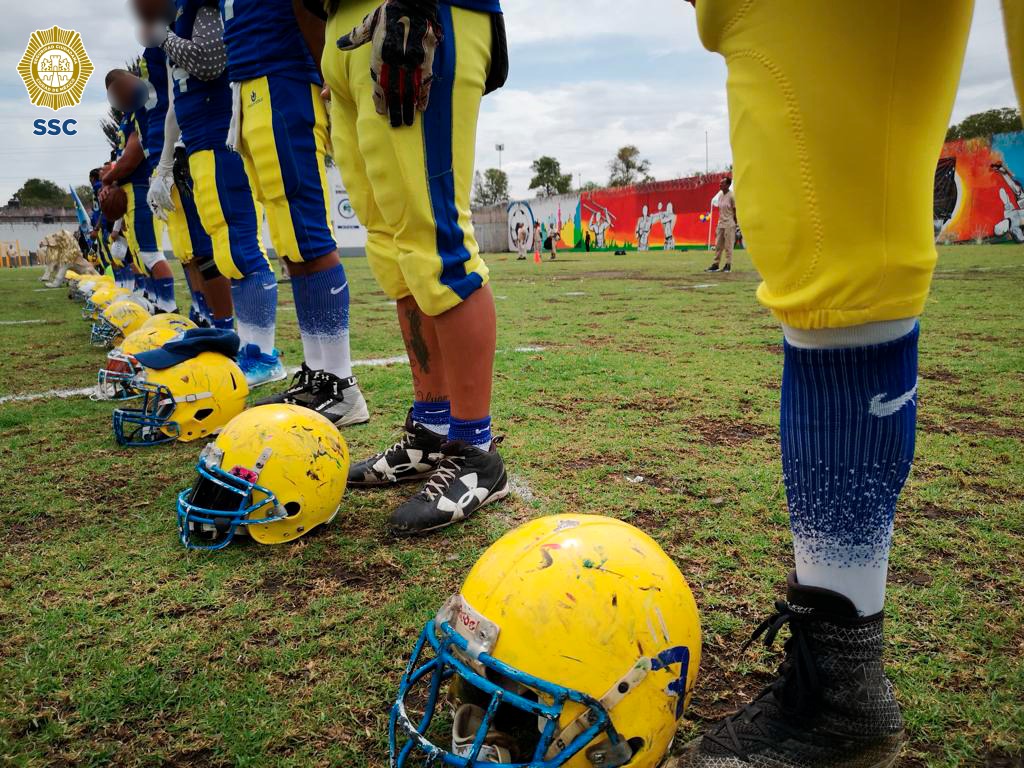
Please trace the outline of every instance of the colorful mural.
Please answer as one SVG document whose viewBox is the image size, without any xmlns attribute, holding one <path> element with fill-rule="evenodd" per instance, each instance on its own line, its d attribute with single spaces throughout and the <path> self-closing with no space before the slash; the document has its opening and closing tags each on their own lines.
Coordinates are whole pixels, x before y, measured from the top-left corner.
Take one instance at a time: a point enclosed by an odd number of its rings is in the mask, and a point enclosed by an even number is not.
<svg viewBox="0 0 1024 768">
<path fill-rule="evenodd" d="M 723 173 L 644 185 L 588 191 L 578 195 L 567 195 L 512 202 L 508 208 L 508 248 L 515 251 L 515 234 L 518 224 L 523 223 L 529 231 L 529 249 L 535 249 L 532 240 L 535 222 L 540 222 L 544 240 L 553 231 L 559 233 L 559 246 L 563 248 L 582 248 L 589 233 L 592 250 L 638 250 L 673 249 L 683 246 L 706 245 L 710 230 L 716 222 L 717 214 L 710 206 Z"/>
<path fill-rule="evenodd" d="M 945 144 L 935 175 L 935 197 L 934 210 L 936 237 L 939 242 L 994 241 L 1024 242 L 1024 131 L 995 135 L 990 138 L 956 141 Z"/>
</svg>

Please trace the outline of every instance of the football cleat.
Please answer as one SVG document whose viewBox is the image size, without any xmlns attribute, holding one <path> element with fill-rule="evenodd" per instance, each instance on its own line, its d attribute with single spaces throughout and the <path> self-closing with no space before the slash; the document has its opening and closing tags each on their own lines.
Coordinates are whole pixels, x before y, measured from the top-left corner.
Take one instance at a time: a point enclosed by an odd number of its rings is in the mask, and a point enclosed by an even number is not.
<svg viewBox="0 0 1024 768">
<path fill-rule="evenodd" d="M 712 264 L 704 271 L 707 272 L 715 272 L 719 271 L 719 268 L 717 264 Z"/>
<path fill-rule="evenodd" d="M 194 357 L 165 369 L 145 368 L 131 379 L 129 386 L 141 395 L 138 408 L 118 408 L 113 413 L 113 428 L 116 440 L 120 446 L 149 446 L 176 440 L 188 442 L 214 435 L 245 408 L 248 391 L 244 375 L 231 358 L 214 352 L 203 352 Z"/>
<path fill-rule="evenodd" d="M 493 442 L 489 450 L 484 451 L 461 441 L 449 441 L 440 446 L 443 457 L 419 493 L 395 509 L 390 518 L 392 533 L 401 536 L 416 535 L 442 528 L 465 519 L 483 506 L 507 496 L 510 490 L 503 462 L 497 450 L 497 441 Z"/>
<path fill-rule="evenodd" d="M 724 273 L 731 273 L 732 269 L 732 268 L 731 264 L 727 264 L 720 270 Z"/>
<path fill-rule="evenodd" d="M 318 371 L 314 376 L 313 400 L 305 406 L 324 416 L 339 428 L 369 422 L 368 407 L 355 378 L 342 379 L 324 371 Z"/>
<path fill-rule="evenodd" d="M 345 490 L 349 464 L 348 448 L 336 427 L 326 419 L 304 407 L 293 405 L 257 406 L 233 418 L 200 455 L 195 483 L 179 494 L 177 508 L 179 537 L 186 548 L 216 550 L 229 545 L 236 535 L 243 532 L 262 545 L 290 542 L 335 518 Z"/>
<path fill-rule="evenodd" d="M 861 617 L 849 599 L 833 591 L 798 584 L 794 573 L 789 574 L 787 601 L 776 601 L 776 611 L 757 628 L 748 644 L 763 634 L 765 645 L 770 645 L 781 628 L 788 623 L 792 637 L 785 643 L 785 657 L 774 680 L 754 701 L 713 726 L 704 736 L 691 743 L 679 762 L 679 768 L 747 768 L 752 765 L 768 768 L 887 768 L 895 764 L 904 741 L 903 724 L 895 693 L 883 669 L 883 613 Z"/>
<path fill-rule="evenodd" d="M 315 399 L 316 372 L 303 363 L 298 371 L 296 371 L 288 388 L 276 394 L 260 400 L 256 405 L 289 404 L 307 406 Z"/>
<path fill-rule="evenodd" d="M 238 363 L 246 377 L 250 390 L 256 387 L 285 379 L 287 375 L 276 349 L 273 354 L 261 353 L 259 346 L 248 344 L 239 351 Z"/>
<path fill-rule="evenodd" d="M 349 471 L 348 484 L 352 487 L 375 487 L 425 479 L 433 473 L 444 456 L 441 450 L 445 438 L 414 422 L 410 410 L 405 423 L 402 438 L 389 448 L 353 465 Z"/>
<path fill-rule="evenodd" d="M 467 576 L 461 588 L 424 627 L 401 680 L 388 727 L 391 767 L 445 766 L 476 768 L 497 764 L 536 768 L 655 768 L 663 763 L 696 682 L 701 652 L 700 618 L 691 591 L 675 563 L 650 537 L 629 524 L 612 518 L 583 515 L 559 515 L 537 518 L 505 534 L 485 551 Z"/>
</svg>

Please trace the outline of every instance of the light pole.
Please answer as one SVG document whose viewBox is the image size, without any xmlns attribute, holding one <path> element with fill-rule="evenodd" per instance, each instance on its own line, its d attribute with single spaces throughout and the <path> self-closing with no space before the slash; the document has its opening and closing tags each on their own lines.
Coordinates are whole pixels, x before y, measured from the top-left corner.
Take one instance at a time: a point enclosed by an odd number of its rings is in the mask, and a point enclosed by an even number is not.
<svg viewBox="0 0 1024 768">
<path fill-rule="evenodd" d="M 706 129 L 705 133 L 706 157 L 706 166 L 705 175 L 709 175 L 709 153 L 708 136 L 708 132 Z"/>
<path fill-rule="evenodd" d="M 497 150 L 499 158 L 499 170 L 502 170 L 502 153 L 505 149 L 504 143 L 497 143 L 494 148 Z"/>
</svg>

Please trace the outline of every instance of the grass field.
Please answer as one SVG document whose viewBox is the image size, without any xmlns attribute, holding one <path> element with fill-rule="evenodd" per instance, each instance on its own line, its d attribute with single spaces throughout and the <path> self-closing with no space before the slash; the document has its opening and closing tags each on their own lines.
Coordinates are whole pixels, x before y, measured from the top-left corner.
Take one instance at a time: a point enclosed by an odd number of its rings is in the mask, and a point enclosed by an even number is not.
<svg viewBox="0 0 1024 768">
<path fill-rule="evenodd" d="M 706 276 L 704 253 L 620 257 L 572 253 L 540 266 L 494 255 L 490 260 L 499 316 L 495 422 L 518 493 L 460 526 L 415 542 L 389 539 L 385 519 L 401 492 L 351 493 L 334 525 L 289 547 L 237 544 L 213 556 L 184 552 L 174 533 L 174 497 L 192 478 L 198 445 L 120 451 L 111 439 L 110 406 L 81 397 L 7 401 L 0 411 L 0 764 L 20 766 L 102 765 L 385 766 L 387 713 L 407 653 L 423 623 L 458 585 L 480 552 L 509 528 L 536 515 L 580 511 L 622 517 L 649 532 L 675 558 L 692 586 L 702 613 L 705 654 L 692 707 L 677 744 L 760 690 L 778 657 L 740 647 L 778 592 L 791 558 L 776 433 L 781 363 L 780 331 L 752 296 L 757 278 L 744 254 L 732 276 Z M 888 654 L 911 736 L 903 766 L 1022 766 L 1024 735 L 1024 249 L 1016 247 L 944 248 L 923 325 L 917 461 L 899 507 L 889 595 Z M 40 291 L 35 269 L 0 273 L 0 397 L 91 385 L 103 358 L 64 291 Z M 377 449 L 395 434 L 409 400 L 407 369 L 395 365 L 357 368 L 374 419 L 344 433 L 355 456 Z M 392 306 L 376 288 L 362 259 L 346 261 L 353 288 L 353 354 L 362 360 L 403 355 Z M 290 291 L 282 290 L 280 338 L 289 365 L 301 361 Z"/>
</svg>

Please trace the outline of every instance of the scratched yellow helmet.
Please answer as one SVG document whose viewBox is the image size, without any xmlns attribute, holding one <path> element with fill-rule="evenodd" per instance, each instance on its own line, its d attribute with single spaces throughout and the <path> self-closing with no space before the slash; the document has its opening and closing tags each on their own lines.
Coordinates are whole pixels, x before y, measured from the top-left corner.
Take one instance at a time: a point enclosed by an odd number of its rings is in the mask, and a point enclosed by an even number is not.
<svg viewBox="0 0 1024 768">
<path fill-rule="evenodd" d="M 133 358 L 136 354 L 156 349 L 176 338 L 178 334 L 169 328 L 156 328 L 147 330 L 143 327 L 127 335 L 119 346 L 108 352 L 106 366 L 98 371 L 97 386 L 93 400 L 124 400 L 140 396 L 139 392 L 133 389 L 130 384 L 135 375 L 142 371 L 142 365 Z"/>
<path fill-rule="evenodd" d="M 389 734 L 392 766 L 432 765 L 473 766 L 497 763 L 513 766 L 587 768 L 655 768 L 664 760 L 694 686 L 700 659 L 701 639 L 697 608 L 684 576 L 656 542 L 638 529 L 617 519 L 584 515 L 560 515 L 535 519 L 506 534 L 483 553 L 460 589 L 425 626 L 406 669 L 391 714 Z M 432 726 L 445 684 L 454 715 L 442 725 Z"/>
<path fill-rule="evenodd" d="M 231 358 L 215 352 L 202 352 L 194 357 L 164 369 L 144 368 L 131 381 L 129 386 L 140 394 L 140 405 L 136 408 L 119 408 L 113 412 L 113 430 L 118 444 L 124 446 L 148 446 L 176 440 L 187 442 L 215 435 L 233 418 L 244 410 L 249 390 L 243 372 Z"/>
<path fill-rule="evenodd" d="M 102 310 L 93 325 L 91 333 L 91 340 L 93 344 L 99 346 L 114 347 L 121 343 L 128 335 L 137 330 L 150 318 L 150 313 L 132 298 L 119 297 Z"/>
<path fill-rule="evenodd" d="M 278 544 L 295 540 L 318 526 L 330 522 L 337 513 L 346 487 L 350 459 L 347 445 L 337 429 L 328 419 L 312 410 L 296 405 L 275 404 L 255 407 L 234 418 L 200 456 L 195 483 L 179 494 L 177 513 L 180 538 L 185 547 L 197 549 L 220 549 L 230 544 L 236 533 L 245 532 L 260 544 Z"/>
<path fill-rule="evenodd" d="M 179 334 L 198 327 L 193 321 L 179 314 L 173 313 L 162 313 L 153 316 L 146 320 L 142 327 L 143 330 L 160 329 L 169 329 Z"/>
<path fill-rule="evenodd" d="M 88 297 L 82 311 L 82 319 L 95 321 L 105 308 L 118 298 L 128 295 L 130 292 L 126 289 L 116 286 L 103 283 L 99 285 Z"/>
</svg>

